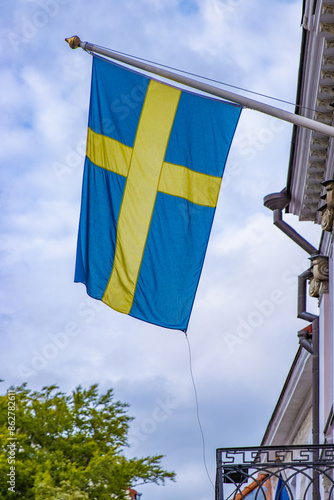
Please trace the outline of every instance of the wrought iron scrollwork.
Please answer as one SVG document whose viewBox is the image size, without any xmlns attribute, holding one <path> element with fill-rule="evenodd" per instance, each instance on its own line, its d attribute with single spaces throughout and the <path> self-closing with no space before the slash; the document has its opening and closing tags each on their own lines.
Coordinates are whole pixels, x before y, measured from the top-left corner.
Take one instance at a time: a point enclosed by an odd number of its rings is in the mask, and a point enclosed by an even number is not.
<svg viewBox="0 0 334 500">
<path fill-rule="evenodd" d="M 216 500 L 248 500 L 247 497 L 256 500 L 266 500 L 275 498 L 275 494 L 282 499 L 288 498 L 292 500 L 334 500 L 334 445 L 306 445 L 304 446 L 258 447 L 240 448 L 222 448 L 217 450 Z"/>
</svg>

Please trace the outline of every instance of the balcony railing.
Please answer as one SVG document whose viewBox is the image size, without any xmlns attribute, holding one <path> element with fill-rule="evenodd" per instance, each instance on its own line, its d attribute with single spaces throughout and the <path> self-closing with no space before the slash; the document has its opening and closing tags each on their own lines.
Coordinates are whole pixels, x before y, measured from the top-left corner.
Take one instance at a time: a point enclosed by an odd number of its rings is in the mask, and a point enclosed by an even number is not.
<svg viewBox="0 0 334 500">
<path fill-rule="evenodd" d="M 334 445 L 304 445 L 302 446 L 292 446 L 233 448 L 221 448 L 217 450 L 216 500 L 289 500 L 334 500 Z"/>
</svg>

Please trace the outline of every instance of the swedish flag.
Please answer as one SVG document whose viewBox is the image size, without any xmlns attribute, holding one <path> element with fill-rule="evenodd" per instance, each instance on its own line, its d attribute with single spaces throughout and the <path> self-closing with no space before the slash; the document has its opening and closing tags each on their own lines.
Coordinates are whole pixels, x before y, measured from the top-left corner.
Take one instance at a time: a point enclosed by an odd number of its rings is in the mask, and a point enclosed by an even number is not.
<svg viewBox="0 0 334 500">
<path fill-rule="evenodd" d="M 208 243 L 224 167 L 241 110 L 239 106 L 189 93 L 148 78 L 98 57 L 94 56 L 93 61 L 87 147 L 83 181 L 75 276 L 75 281 L 84 283 L 90 296 L 101 300 L 115 310 L 160 326 L 186 331 Z"/>
</svg>

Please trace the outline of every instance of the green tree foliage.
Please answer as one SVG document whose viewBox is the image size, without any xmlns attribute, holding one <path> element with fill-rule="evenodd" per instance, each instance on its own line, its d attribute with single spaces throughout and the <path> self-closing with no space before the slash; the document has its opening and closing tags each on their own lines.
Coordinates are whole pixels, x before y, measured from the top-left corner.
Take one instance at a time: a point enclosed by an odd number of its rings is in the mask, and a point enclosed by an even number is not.
<svg viewBox="0 0 334 500">
<path fill-rule="evenodd" d="M 135 484 L 153 482 L 161 485 L 168 479 L 174 480 L 175 474 L 162 469 L 160 464 L 162 456 L 127 459 L 124 455 L 124 448 L 128 446 L 127 437 L 131 418 L 125 413 L 128 405 L 114 400 L 112 388 L 100 396 L 97 383 L 86 390 L 79 386 L 69 395 L 59 391 L 56 385 L 44 387 L 40 392 L 28 390 L 26 383 L 0 397 L 0 498 L 4 500 L 16 498 L 27 500 L 86 500 L 125 499 L 128 487 Z M 15 492 L 9 490 L 10 466 L 14 467 L 15 477 Z M 15 403 L 15 432 L 8 419 L 9 409 L 13 410 L 13 400 Z M 10 465 L 10 459 L 14 454 L 15 462 Z M 9 445 L 12 445 L 12 454 L 9 453 Z"/>
</svg>

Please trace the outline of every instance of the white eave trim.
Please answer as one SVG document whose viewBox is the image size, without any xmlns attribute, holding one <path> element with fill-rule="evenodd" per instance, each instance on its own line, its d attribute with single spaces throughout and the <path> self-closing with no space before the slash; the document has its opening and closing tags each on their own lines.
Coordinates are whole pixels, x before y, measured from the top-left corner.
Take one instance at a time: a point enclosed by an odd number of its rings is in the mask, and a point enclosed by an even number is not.
<svg viewBox="0 0 334 500">
<path fill-rule="evenodd" d="M 312 405 L 312 356 L 304 349 L 300 348 L 297 354 L 277 404 L 267 428 L 265 435 L 261 444 L 261 446 L 290 444 L 298 431 L 310 409 Z"/>
</svg>

